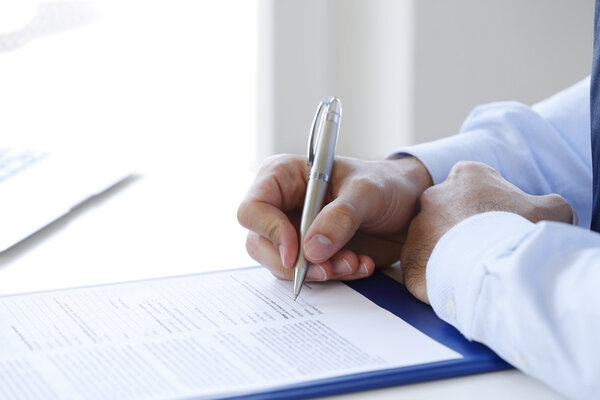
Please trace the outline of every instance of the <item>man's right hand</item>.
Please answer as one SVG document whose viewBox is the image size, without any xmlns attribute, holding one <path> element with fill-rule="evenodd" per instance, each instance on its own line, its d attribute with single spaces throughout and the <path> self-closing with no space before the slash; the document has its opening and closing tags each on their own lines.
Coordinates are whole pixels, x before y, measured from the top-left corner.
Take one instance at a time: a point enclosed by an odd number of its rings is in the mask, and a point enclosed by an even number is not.
<svg viewBox="0 0 600 400">
<path fill-rule="evenodd" d="M 348 158 L 336 157 L 324 207 L 306 233 L 303 245 L 304 254 L 310 265 L 307 275 L 308 281 L 320 281 L 332 279 L 354 279 L 366 277 L 373 273 L 375 266 L 387 266 L 399 260 L 404 235 L 412 217 L 416 214 L 418 200 L 422 192 L 433 183 L 425 167 L 416 158 L 408 157 L 396 160 L 366 161 Z M 281 279 L 291 279 L 298 251 L 299 239 L 298 227 L 306 190 L 309 168 L 303 156 L 280 155 L 269 158 L 264 162 L 238 211 L 238 220 L 249 232 L 246 245 L 249 255 Z"/>
</svg>

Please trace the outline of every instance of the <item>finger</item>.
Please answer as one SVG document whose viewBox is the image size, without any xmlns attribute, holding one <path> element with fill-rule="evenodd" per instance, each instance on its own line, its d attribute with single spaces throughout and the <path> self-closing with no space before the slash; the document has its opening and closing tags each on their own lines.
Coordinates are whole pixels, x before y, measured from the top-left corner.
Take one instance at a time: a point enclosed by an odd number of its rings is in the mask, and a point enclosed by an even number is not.
<svg viewBox="0 0 600 400">
<path fill-rule="evenodd" d="M 295 210 L 299 210 L 302 206 L 306 189 L 306 183 L 308 171 L 305 159 L 299 156 L 279 155 L 268 158 L 263 164 L 246 197 L 238 209 L 238 220 L 242 226 L 270 240 L 279 252 L 283 265 L 289 268 L 293 267 L 298 250 L 298 240 L 296 231 L 285 213 Z"/>
<path fill-rule="evenodd" d="M 298 238 L 296 230 L 292 223 L 284 213 L 278 208 L 263 202 L 250 201 L 242 203 L 238 211 L 238 220 L 242 226 L 270 241 L 272 245 L 278 252 L 282 265 L 288 268 L 292 268 L 294 264 L 298 251 Z"/>
<path fill-rule="evenodd" d="M 347 249 L 343 249 L 337 253 L 329 260 L 314 266 L 316 267 L 320 267 L 325 275 L 325 278 L 319 278 L 313 280 L 348 280 L 361 279 L 369 276 L 375 271 L 375 264 L 369 256 L 365 255 L 357 255 L 352 251 Z"/>
<path fill-rule="evenodd" d="M 331 258 L 332 272 L 331 279 L 344 279 L 355 274 L 359 267 L 358 257 L 355 253 L 351 251 L 346 249 L 342 249 Z"/>
<path fill-rule="evenodd" d="M 406 239 L 406 232 L 402 232 L 393 235 L 377 236 L 368 234 L 358 231 L 352 238 L 345 247 L 357 254 L 363 254 L 367 255 L 373 260 L 376 267 L 387 267 L 395 263 L 400 260 L 401 249 L 403 244 Z"/>
<path fill-rule="evenodd" d="M 373 213 L 380 213 L 381 207 L 386 208 L 382 203 L 381 196 L 373 193 L 371 182 L 366 179 L 359 178 L 353 180 L 340 188 L 337 197 L 323 208 L 312 223 L 307 232 L 303 244 L 304 255 L 312 262 L 320 263 L 330 258 L 347 244 L 354 235 L 363 222 L 373 220 Z"/>
<path fill-rule="evenodd" d="M 344 275 L 333 279 L 346 280 L 353 280 L 365 278 L 373 274 L 375 270 L 375 264 L 370 256 L 364 255 L 357 255 L 357 266 L 352 274 Z"/>
<path fill-rule="evenodd" d="M 311 225 L 307 232 L 303 245 L 303 251 L 306 258 L 313 263 L 320 263 L 330 258 L 344 246 L 352 237 L 360 225 L 361 220 L 354 206 L 343 199 L 336 199 L 321 210 Z"/>
<path fill-rule="evenodd" d="M 375 272 L 376 265 L 374 261 L 371 257 L 364 255 L 359 255 L 359 268 L 355 274 L 359 278 L 363 278 L 371 275 Z"/>
<path fill-rule="evenodd" d="M 269 270 L 275 276 L 279 279 L 286 280 L 292 280 L 293 276 L 293 269 L 289 268 L 283 266 L 277 250 L 269 240 L 262 236 L 254 232 L 249 232 L 246 242 L 246 248 L 249 255 L 261 265 Z M 306 281 L 323 281 L 329 279 L 333 276 L 332 270 L 332 266 L 330 262 L 325 262 L 320 265 L 309 265 L 306 277 Z"/>
<path fill-rule="evenodd" d="M 293 275 L 293 269 L 287 268 L 283 266 L 280 255 L 278 251 L 271 241 L 260 235 L 254 232 L 249 232 L 246 241 L 246 249 L 248 253 L 253 259 L 266 268 L 275 276 L 280 279 L 287 280 L 291 280 Z"/>
</svg>

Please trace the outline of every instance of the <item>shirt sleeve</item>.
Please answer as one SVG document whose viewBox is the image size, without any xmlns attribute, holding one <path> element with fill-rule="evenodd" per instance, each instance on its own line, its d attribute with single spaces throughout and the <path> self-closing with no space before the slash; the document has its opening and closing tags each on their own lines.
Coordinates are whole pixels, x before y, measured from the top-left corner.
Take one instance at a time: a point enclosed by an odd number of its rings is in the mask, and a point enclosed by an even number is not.
<svg viewBox="0 0 600 400">
<path fill-rule="evenodd" d="M 515 102 L 501 102 L 479 106 L 468 116 L 458 134 L 436 141 L 407 147 L 395 152 L 395 156 L 410 154 L 416 157 L 426 166 L 435 184 L 444 181 L 453 165 L 462 160 L 480 161 L 494 168 L 506 179 L 527 193 L 535 195 L 557 193 L 564 197 L 578 213 L 580 226 L 589 227 L 591 218 L 592 184 L 589 95 L 589 77 L 580 82 L 531 107 Z"/>
<path fill-rule="evenodd" d="M 469 217 L 449 230 L 439 241 L 432 254 L 427 267 L 427 290 L 431 304 L 440 317 L 456 327 L 468 338 L 485 344 L 510 363 L 571 398 L 584 399 L 596 398 L 600 392 L 600 327 L 600 234 L 575 226 L 551 222 L 533 223 L 517 215 L 503 212 L 490 212 Z"/>
</svg>

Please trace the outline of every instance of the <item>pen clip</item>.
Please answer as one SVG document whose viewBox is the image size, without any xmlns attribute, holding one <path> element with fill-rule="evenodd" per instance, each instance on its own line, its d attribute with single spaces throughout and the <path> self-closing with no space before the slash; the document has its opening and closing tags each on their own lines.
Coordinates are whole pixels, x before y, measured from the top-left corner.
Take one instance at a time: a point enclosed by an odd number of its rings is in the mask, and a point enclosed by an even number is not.
<svg viewBox="0 0 600 400">
<path fill-rule="evenodd" d="M 312 126 L 311 134 L 309 135 L 308 154 L 308 166 L 312 166 L 314 161 L 315 151 L 315 144 L 318 140 L 316 133 L 321 130 L 316 129 L 322 124 L 323 120 L 323 115 L 325 115 L 325 110 L 329 107 L 331 103 L 336 97 L 330 96 L 321 101 L 319 105 L 313 121 Z"/>
</svg>

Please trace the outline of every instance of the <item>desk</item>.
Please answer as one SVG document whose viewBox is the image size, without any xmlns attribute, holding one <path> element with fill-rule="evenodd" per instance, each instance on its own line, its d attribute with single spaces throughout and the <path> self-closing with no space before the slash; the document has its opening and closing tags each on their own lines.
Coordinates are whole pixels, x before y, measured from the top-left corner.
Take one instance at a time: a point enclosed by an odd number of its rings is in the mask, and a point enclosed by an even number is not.
<svg viewBox="0 0 600 400">
<path fill-rule="evenodd" d="M 246 231 L 237 224 L 236 209 L 252 178 L 252 174 L 203 178 L 202 185 L 197 175 L 191 171 L 177 174 L 158 173 L 147 176 L 135 176 L 78 208 L 74 212 L 41 231 L 0 256 L 0 293 L 5 294 L 130 280 L 244 266 L 256 264 L 246 255 L 244 243 Z M 468 399 L 472 398 L 501 399 L 510 398 L 533 399 L 561 399 L 546 386 L 514 370 L 444 380 L 331 397 L 330 399 L 439 399 Z M 219 194 L 208 188 L 219 188 Z"/>
</svg>

